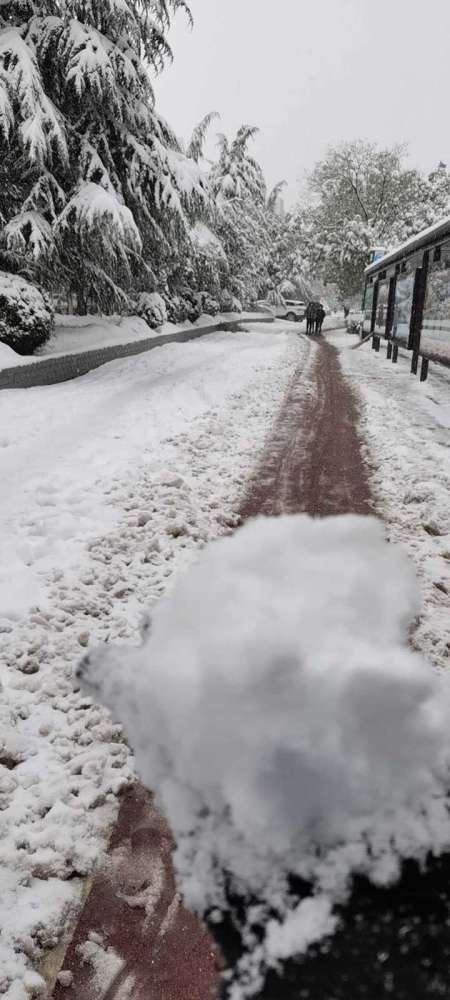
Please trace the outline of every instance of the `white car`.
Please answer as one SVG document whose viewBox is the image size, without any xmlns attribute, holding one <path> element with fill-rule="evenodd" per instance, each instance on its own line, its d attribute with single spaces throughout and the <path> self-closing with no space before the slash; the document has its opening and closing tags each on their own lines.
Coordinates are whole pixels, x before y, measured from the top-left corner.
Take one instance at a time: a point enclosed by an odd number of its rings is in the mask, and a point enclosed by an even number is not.
<svg viewBox="0 0 450 1000">
<path fill-rule="evenodd" d="M 300 300 L 284 299 L 280 297 L 278 304 L 274 305 L 266 300 L 262 300 L 257 303 L 260 307 L 272 313 L 277 319 L 283 319 L 294 322 L 303 322 L 306 312 L 306 306 L 304 302 Z"/>
</svg>

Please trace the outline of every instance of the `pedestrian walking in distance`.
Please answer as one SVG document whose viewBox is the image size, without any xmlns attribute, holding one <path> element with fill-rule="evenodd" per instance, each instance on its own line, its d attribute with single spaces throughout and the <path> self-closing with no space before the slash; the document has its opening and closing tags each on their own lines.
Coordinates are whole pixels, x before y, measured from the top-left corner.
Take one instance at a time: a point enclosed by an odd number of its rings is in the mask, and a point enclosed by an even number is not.
<svg viewBox="0 0 450 1000">
<path fill-rule="evenodd" d="M 306 329 L 307 334 L 312 334 L 314 333 L 316 318 L 316 303 L 312 301 L 308 303 L 306 311 L 307 328 Z"/>
<path fill-rule="evenodd" d="M 322 331 L 323 322 L 325 318 L 326 314 L 325 310 L 322 304 L 318 302 L 315 317 L 315 333 L 320 335 Z"/>
</svg>

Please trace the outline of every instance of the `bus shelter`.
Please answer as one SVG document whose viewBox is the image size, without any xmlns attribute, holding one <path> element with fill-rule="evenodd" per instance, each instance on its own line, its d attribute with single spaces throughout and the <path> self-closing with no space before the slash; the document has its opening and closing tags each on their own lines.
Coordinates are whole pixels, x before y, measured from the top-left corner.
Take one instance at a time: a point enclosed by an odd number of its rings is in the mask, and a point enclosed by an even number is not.
<svg viewBox="0 0 450 1000">
<path fill-rule="evenodd" d="M 412 351 L 414 355 L 439 362 L 450 366 L 450 216 L 418 234 L 367 267 L 365 272 L 364 319 L 364 333 L 392 340 Z"/>
</svg>

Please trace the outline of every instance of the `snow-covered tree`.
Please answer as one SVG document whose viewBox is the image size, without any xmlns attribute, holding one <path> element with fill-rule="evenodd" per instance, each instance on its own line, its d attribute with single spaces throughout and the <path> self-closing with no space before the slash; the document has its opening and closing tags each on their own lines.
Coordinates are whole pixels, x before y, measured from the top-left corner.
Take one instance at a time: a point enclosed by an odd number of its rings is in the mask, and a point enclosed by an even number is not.
<svg viewBox="0 0 450 1000">
<path fill-rule="evenodd" d="M 190 15 L 185 0 L 2 0 L 0 7 L 0 172 L 3 261 L 18 269 L 29 269 L 51 285 L 52 274 L 78 297 L 80 309 L 86 308 L 86 285 L 98 301 L 118 302 L 128 288 L 139 287 L 163 268 L 173 252 L 179 229 L 187 231 L 194 208 L 205 198 L 205 185 L 197 163 L 185 155 L 168 125 L 157 115 L 150 75 L 160 70 L 171 53 L 166 37 L 172 13 L 181 7 Z"/>
<path fill-rule="evenodd" d="M 312 271 L 337 285 L 343 297 L 353 294 L 361 286 L 363 269 L 367 263 L 369 248 L 374 245 L 396 243 L 404 221 L 404 230 L 415 225 L 425 197 L 421 176 L 416 170 L 407 169 L 404 164 L 405 152 L 403 146 L 384 149 L 359 141 L 330 149 L 324 160 L 317 164 L 308 179 L 309 204 L 299 210 L 298 227 L 301 232 L 302 247 Z"/>
<path fill-rule="evenodd" d="M 197 163 L 204 158 L 204 146 L 207 134 L 213 121 L 221 117 L 218 113 L 213 111 L 206 114 L 194 129 L 186 150 L 186 155 L 191 158 Z"/>
<path fill-rule="evenodd" d="M 398 243 L 450 214 L 450 174 L 445 164 L 441 162 L 428 176 L 418 175 L 415 195 L 411 200 L 407 208 L 394 227 L 394 235 Z"/>
<path fill-rule="evenodd" d="M 257 133 L 257 129 L 243 124 L 232 143 L 223 135 L 219 135 L 219 159 L 212 167 L 208 178 L 214 206 L 213 213 L 213 225 L 227 256 L 231 291 L 246 302 L 255 301 L 267 285 L 268 273 L 267 269 L 270 252 L 270 237 L 267 229 L 266 208 L 266 185 L 261 167 L 248 151 L 248 143 Z"/>
</svg>

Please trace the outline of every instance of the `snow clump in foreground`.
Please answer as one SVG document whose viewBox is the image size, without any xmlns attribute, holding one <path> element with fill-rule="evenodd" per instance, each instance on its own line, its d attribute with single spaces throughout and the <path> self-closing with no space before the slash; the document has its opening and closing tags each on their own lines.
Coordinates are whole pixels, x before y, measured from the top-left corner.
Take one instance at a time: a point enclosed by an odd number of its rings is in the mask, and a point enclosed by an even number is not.
<svg viewBox="0 0 450 1000">
<path fill-rule="evenodd" d="M 86 682 L 127 726 L 143 781 L 158 793 L 177 839 L 175 865 L 187 905 L 202 913 L 226 910 L 229 890 L 259 903 L 248 907 L 243 936 L 247 951 L 238 973 L 232 997 L 251 996 L 260 987 L 265 967 L 306 950 L 313 943 L 334 932 L 337 922 L 334 906 L 348 895 L 351 872 L 365 873 L 377 884 L 388 884 L 398 877 L 401 857 L 424 858 L 429 849 L 439 852 L 450 847 L 450 826 L 447 807 L 450 707 L 448 686 L 408 644 L 408 630 L 419 609 L 415 574 L 402 551 L 385 543 L 383 526 L 374 519 L 351 516 L 316 521 L 304 515 L 252 521 L 231 537 L 212 544 L 154 612 L 151 634 L 140 650 L 98 652 L 80 668 Z M 288 884 L 291 873 L 309 881 L 311 894 L 299 901 Z M 265 925 L 264 941 L 252 934 L 252 922 Z"/>
</svg>

